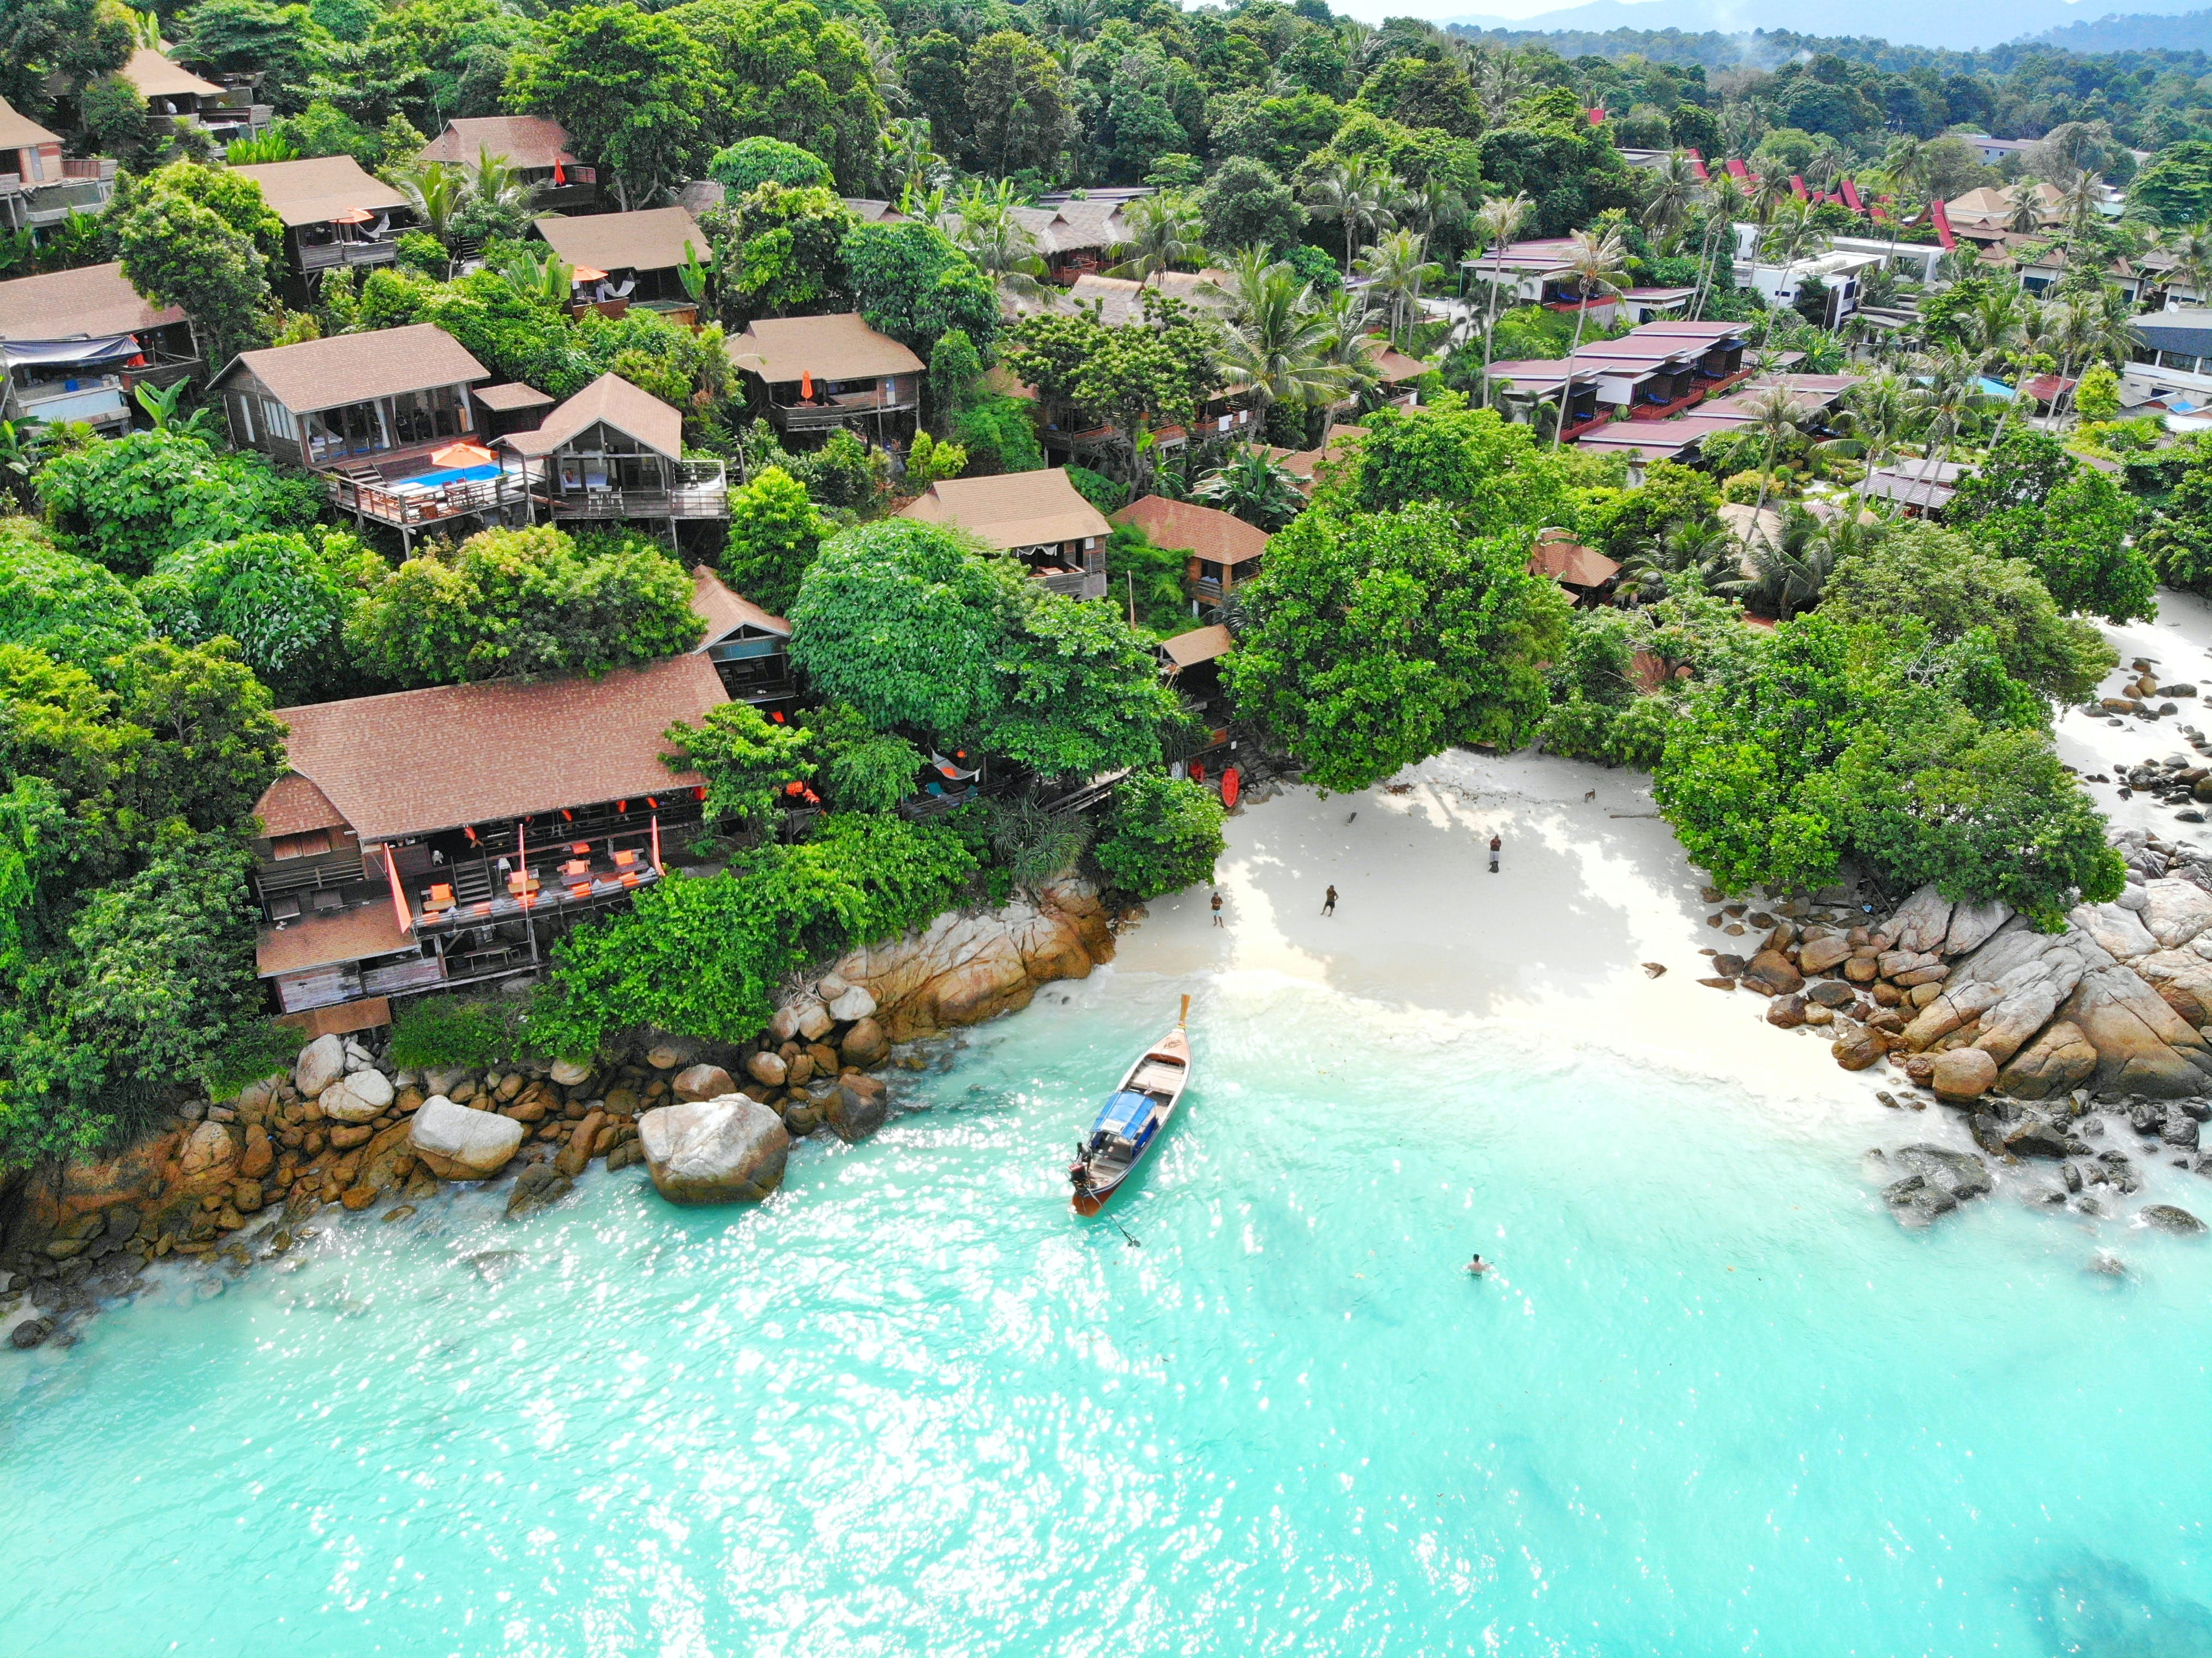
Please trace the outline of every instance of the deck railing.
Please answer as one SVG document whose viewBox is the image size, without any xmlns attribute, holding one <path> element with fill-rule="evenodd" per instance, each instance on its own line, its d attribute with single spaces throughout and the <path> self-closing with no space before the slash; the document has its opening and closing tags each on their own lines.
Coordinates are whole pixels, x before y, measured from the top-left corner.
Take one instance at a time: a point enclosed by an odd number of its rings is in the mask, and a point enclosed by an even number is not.
<svg viewBox="0 0 2212 1658">
<path fill-rule="evenodd" d="M 335 507 L 398 527 L 410 528 L 523 504 L 528 496 L 527 481 L 520 472 L 503 472 L 497 478 L 458 481 L 419 492 L 402 490 L 398 485 L 364 483 L 335 474 L 325 475 L 326 488 Z"/>
<path fill-rule="evenodd" d="M 337 242 L 300 245 L 298 251 L 303 272 L 346 266 L 363 266 L 392 262 L 397 257 L 397 239 L 390 240 Z"/>
<path fill-rule="evenodd" d="M 879 390 L 834 394 L 827 404 L 769 404 L 769 412 L 772 423 L 783 430 L 795 432 L 826 430 L 856 418 L 918 409 L 918 392 L 886 398 Z"/>
</svg>

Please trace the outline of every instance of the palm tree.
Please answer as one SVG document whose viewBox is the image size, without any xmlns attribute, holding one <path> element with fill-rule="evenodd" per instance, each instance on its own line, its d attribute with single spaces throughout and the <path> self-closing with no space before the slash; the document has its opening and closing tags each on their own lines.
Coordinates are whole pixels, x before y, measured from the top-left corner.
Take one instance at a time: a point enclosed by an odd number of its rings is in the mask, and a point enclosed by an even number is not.
<svg viewBox="0 0 2212 1658">
<path fill-rule="evenodd" d="M 1978 367 L 1966 353 L 1954 351 L 1941 356 L 1923 357 L 1919 365 L 1922 377 L 1911 398 L 1923 446 L 1936 449 L 1938 464 L 1947 462 L 1957 439 L 1987 403 L 1986 395 L 1980 390 Z"/>
<path fill-rule="evenodd" d="M 1897 374 L 1886 373 L 1864 381 L 1845 392 L 1842 420 L 1845 429 L 1857 444 L 1869 472 L 1893 459 L 1913 423 L 1908 385 Z"/>
<path fill-rule="evenodd" d="M 1725 173 L 1711 182 L 1710 198 L 1701 236 L 1698 291 L 1690 311 L 1692 320 L 1699 318 L 1709 294 L 1717 259 L 1735 258 L 1735 222 L 1746 207 L 1746 197 L 1740 182 Z"/>
<path fill-rule="evenodd" d="M 1107 274 L 1124 277 L 1133 275 L 1139 277 L 1140 290 L 1150 276 L 1196 262 L 1203 255 L 1201 222 L 1189 197 L 1178 192 L 1163 192 L 1139 198 L 1127 208 L 1122 216 L 1129 234 L 1111 251 L 1127 257 Z"/>
<path fill-rule="evenodd" d="M 459 169 L 436 161 L 396 172 L 392 181 L 405 197 L 420 226 L 449 250 L 453 245 L 452 225 L 465 200 L 466 181 Z"/>
<path fill-rule="evenodd" d="M 887 185 L 902 212 L 921 192 L 941 183 L 950 170 L 934 149 L 930 123 L 925 118 L 908 118 L 887 122 L 882 136 L 882 165 Z"/>
<path fill-rule="evenodd" d="M 2161 240 L 2168 259 L 2167 287 L 2178 285 L 2189 288 L 2200 304 L 2212 294 L 2212 221 L 2200 221 L 2186 228 L 2169 233 Z"/>
<path fill-rule="evenodd" d="M 505 155 L 495 155 L 486 147 L 481 146 L 477 163 L 468 173 L 460 210 L 472 222 L 471 228 L 488 226 L 513 234 L 526 228 L 538 192 L 537 186 L 525 181 L 520 170 Z"/>
<path fill-rule="evenodd" d="M 1824 193 L 1830 190 L 1849 165 L 1848 154 L 1841 142 L 1832 135 L 1824 133 L 1815 136 L 1814 152 L 1804 170 L 1806 180 L 1813 188 Z"/>
<path fill-rule="evenodd" d="M 1340 289 L 1321 301 L 1320 308 L 1328 325 L 1328 339 L 1321 356 L 1322 366 L 1334 371 L 1339 382 L 1336 396 L 1324 406 L 1324 419 L 1321 441 L 1325 442 L 1337 411 L 1347 400 L 1355 402 L 1381 382 L 1380 372 L 1375 361 L 1365 330 L 1373 311 L 1367 296 L 1350 289 Z"/>
<path fill-rule="evenodd" d="M 2033 181 L 2021 180 L 2008 187 L 2002 194 L 2008 213 L 2003 228 L 2008 232 L 2018 234 L 2032 234 L 2042 227 L 2045 210 L 2037 185 Z"/>
<path fill-rule="evenodd" d="M 1765 438 L 1760 489 L 1753 510 L 1753 530 L 1765 537 L 1763 513 L 1771 483 L 1777 454 L 1783 438 L 1797 434 L 1804 414 L 1796 394 L 1788 386 L 1776 386 L 1752 394 L 1744 405 L 1751 416 L 1747 429 Z"/>
<path fill-rule="evenodd" d="M 1659 232 L 1663 247 L 1677 246 L 1680 234 L 1687 222 L 1699 187 L 1694 169 L 1684 150 L 1675 148 L 1652 174 L 1651 191 L 1644 207 L 1643 222 L 1646 228 Z"/>
<path fill-rule="evenodd" d="M 1395 188 L 1389 173 L 1364 157 L 1351 161 L 1334 165 L 1307 188 L 1306 201 L 1316 217 L 1340 222 L 1345 234 L 1344 270 L 1350 276 L 1357 246 L 1361 238 L 1395 227 L 1395 216 L 1388 204 Z"/>
<path fill-rule="evenodd" d="M 1358 262 L 1358 270 L 1367 279 L 1374 292 L 1386 302 L 1390 342 L 1395 347 L 1398 343 L 1401 314 L 1410 323 L 1418 309 L 1421 288 L 1425 282 L 1442 273 L 1442 266 L 1427 259 L 1425 239 L 1409 230 L 1400 229 L 1380 238 Z"/>
<path fill-rule="evenodd" d="M 1553 447 L 1555 453 L 1563 440 L 1565 409 L 1571 405 L 1574 386 L 1574 361 L 1587 319 L 1589 303 L 1601 290 L 1616 293 L 1626 278 L 1625 240 L 1618 225 L 1607 225 L 1601 233 L 1588 229 L 1571 233 L 1570 253 L 1563 273 L 1571 275 L 1579 300 L 1574 336 L 1568 359 L 1568 377 L 1562 393 L 1562 415 L 1553 428 Z"/>
<path fill-rule="evenodd" d="M 1737 572 L 1741 555 L 1733 537 L 1708 519 L 1686 520 L 1643 543 L 1623 563 L 1620 591 L 1636 603 L 1650 603 L 1671 595 L 1681 576 L 1694 571 L 1699 582 L 1708 589 Z"/>
<path fill-rule="evenodd" d="M 524 298 L 543 305 L 566 306 L 573 290 L 573 266 L 562 260 L 549 245 L 539 242 L 513 242 L 503 245 L 501 263 L 495 269 Z"/>
<path fill-rule="evenodd" d="M 1226 325 L 1221 365 L 1233 380 L 1248 386 L 1259 409 L 1279 403 L 1308 407 L 1324 403 L 1340 391 L 1341 377 L 1326 361 L 1331 330 L 1328 315 L 1314 303 L 1311 289 L 1286 262 L 1269 262 L 1261 250 L 1247 248 L 1231 262 L 1229 293 L 1235 309 Z"/>
<path fill-rule="evenodd" d="M 1024 205 L 1012 179 L 1000 179 L 994 185 L 972 184 L 951 208 L 945 234 L 997 285 L 1020 298 L 1043 298 L 1046 268 L 1037 254 L 1037 238 L 1018 218 L 1015 210 Z"/>
<path fill-rule="evenodd" d="M 1736 578 L 1715 583 L 1718 590 L 1742 596 L 1747 606 L 1779 622 L 1814 608 L 1848 544 L 1828 534 L 1818 519 L 1796 503 L 1787 503 L 1784 511 L 1781 533 L 1746 544 L 1743 556 L 1747 569 Z"/>
<path fill-rule="evenodd" d="M 1273 531 L 1296 515 L 1306 504 L 1297 479 L 1262 446 L 1242 446 L 1230 460 L 1204 476 L 1192 491 L 1194 496 L 1261 529 Z"/>
<path fill-rule="evenodd" d="M 1767 259 L 1785 267 L 1820 252 L 1826 240 L 1813 221 L 1811 206 L 1793 199 L 1784 207 L 1761 240 L 1761 252 Z"/>
<path fill-rule="evenodd" d="M 1483 339 L 1485 374 L 1482 392 L 1482 406 L 1488 407 L 1491 392 L 1490 371 L 1498 288 L 1502 286 L 1502 259 L 1508 246 L 1516 240 L 1534 210 L 1533 200 L 1523 191 L 1510 197 L 1492 197 L 1486 199 L 1475 215 L 1478 232 L 1493 255 L 1492 274 L 1486 301 Z"/>
<path fill-rule="evenodd" d="M 1752 186 L 1748 202 L 1754 217 L 1761 226 L 1767 225 L 1784 203 L 1796 199 L 1788 181 L 1776 166 L 1771 166 Z"/>
<path fill-rule="evenodd" d="M 2070 306 L 2067 319 L 2061 323 L 2061 335 L 2076 353 L 2075 361 L 2081 370 L 2101 361 L 2117 368 L 2124 365 L 2143 341 L 2130 305 L 2117 289 L 2100 285 L 2096 294 Z M 2072 388 L 2063 386 L 2051 411 L 2056 417 Z"/>
</svg>

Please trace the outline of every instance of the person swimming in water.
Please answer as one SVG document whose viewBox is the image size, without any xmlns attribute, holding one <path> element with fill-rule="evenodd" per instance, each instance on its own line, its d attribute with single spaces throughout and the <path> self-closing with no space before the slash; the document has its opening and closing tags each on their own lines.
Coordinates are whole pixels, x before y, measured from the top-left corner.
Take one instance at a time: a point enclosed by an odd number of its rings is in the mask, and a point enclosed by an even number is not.
<svg viewBox="0 0 2212 1658">
<path fill-rule="evenodd" d="M 1491 1269 L 1491 1264 L 1484 1260 L 1479 1253 L 1475 1253 L 1465 1269 L 1469 1274 L 1480 1275 L 1487 1273 Z"/>
</svg>

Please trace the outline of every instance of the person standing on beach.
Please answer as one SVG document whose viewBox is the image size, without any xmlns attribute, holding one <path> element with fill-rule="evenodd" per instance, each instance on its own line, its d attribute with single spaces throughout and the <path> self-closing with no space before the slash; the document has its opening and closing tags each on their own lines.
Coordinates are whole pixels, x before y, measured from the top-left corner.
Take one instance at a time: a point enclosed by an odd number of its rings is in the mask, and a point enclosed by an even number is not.
<svg viewBox="0 0 2212 1658">
<path fill-rule="evenodd" d="M 1489 842 L 1489 872 L 1494 873 L 1498 872 L 1499 865 L 1499 858 L 1502 847 L 1502 838 L 1494 833 Z"/>
<path fill-rule="evenodd" d="M 1214 889 L 1210 903 L 1212 917 L 1212 926 L 1216 927 L 1225 927 L 1223 914 L 1224 901 L 1218 889 Z"/>
<path fill-rule="evenodd" d="M 1324 916 L 1333 916 L 1338 896 L 1336 890 L 1332 884 L 1327 889 L 1324 904 L 1322 913 Z"/>
</svg>

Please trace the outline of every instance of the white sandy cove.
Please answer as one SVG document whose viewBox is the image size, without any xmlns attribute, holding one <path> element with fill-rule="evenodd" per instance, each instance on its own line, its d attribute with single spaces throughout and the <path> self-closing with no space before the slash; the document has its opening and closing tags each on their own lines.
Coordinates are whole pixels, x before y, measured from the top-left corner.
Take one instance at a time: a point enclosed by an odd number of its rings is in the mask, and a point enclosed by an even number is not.
<svg viewBox="0 0 2212 1658">
<path fill-rule="evenodd" d="M 1232 817 L 1218 872 L 1227 927 L 1212 928 L 1205 887 L 1155 900 L 1149 920 L 1121 942 L 1120 969 L 1169 975 L 1285 975 L 1388 1007 L 1556 1030 L 1574 1044 L 1612 1046 L 1665 1065 L 1800 1100 L 1871 1102 L 1881 1073 L 1853 1076 L 1834 1066 L 1826 1039 L 1767 1026 L 1764 998 L 1698 985 L 1710 969 L 1699 947 L 1742 948 L 1706 925 L 1700 880 L 1654 806 L 1647 775 L 1529 753 L 1500 757 L 1455 750 L 1411 768 L 1389 786 L 1328 799 L 1302 786 Z M 1487 841 L 1494 832 L 1504 841 L 1498 874 L 1488 872 Z M 1334 916 L 1320 914 L 1330 884 L 1340 894 Z M 1664 976 L 1648 977 L 1644 962 L 1664 963 Z"/>
</svg>

